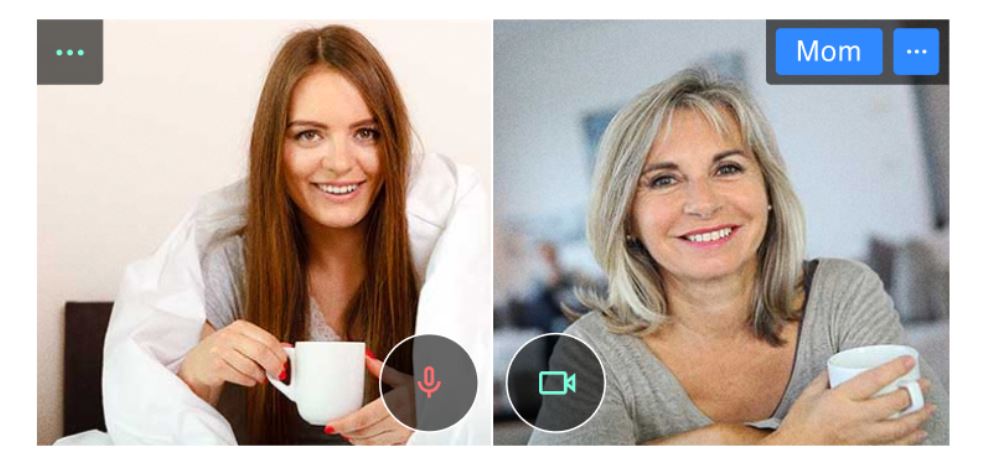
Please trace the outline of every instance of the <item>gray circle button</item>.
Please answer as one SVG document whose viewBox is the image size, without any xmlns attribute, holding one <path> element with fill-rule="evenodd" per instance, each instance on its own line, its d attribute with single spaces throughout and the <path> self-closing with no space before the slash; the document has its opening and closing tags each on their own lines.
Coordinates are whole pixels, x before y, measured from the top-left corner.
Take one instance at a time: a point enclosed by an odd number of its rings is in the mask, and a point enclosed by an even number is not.
<svg viewBox="0 0 983 464">
<path fill-rule="evenodd" d="M 410 337 L 397 344 L 386 357 L 380 376 L 380 389 L 385 406 L 391 415 L 403 425 L 417 431 L 438 431 L 454 425 L 469 411 L 476 397 L 477 377 L 475 366 L 466 351 L 451 339 L 437 335 L 425 334 Z"/>
<path fill-rule="evenodd" d="M 591 419 L 598 409 L 604 397 L 606 382 L 604 369 L 600 360 L 592 348 L 581 340 L 568 334 L 552 333 L 539 336 L 529 341 L 518 350 L 510 363 L 506 376 L 506 383 L 508 399 L 517 416 L 529 425 L 544 432 L 557 433 L 567 432 L 579 427 Z"/>
</svg>

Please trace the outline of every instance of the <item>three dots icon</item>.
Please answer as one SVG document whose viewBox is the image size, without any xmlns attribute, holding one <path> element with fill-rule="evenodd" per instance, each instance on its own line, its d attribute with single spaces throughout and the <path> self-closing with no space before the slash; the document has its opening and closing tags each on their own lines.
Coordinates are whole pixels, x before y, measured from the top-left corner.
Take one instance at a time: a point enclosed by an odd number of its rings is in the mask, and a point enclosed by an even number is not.
<svg viewBox="0 0 983 464">
<path fill-rule="evenodd" d="M 65 55 L 70 56 L 76 55 L 77 56 L 85 56 L 85 50 L 83 49 L 74 50 L 72 49 L 63 50 L 58 48 L 55 52 L 56 56 L 61 56 Z"/>
<path fill-rule="evenodd" d="M 906 53 L 910 55 L 913 54 L 920 55 L 918 54 L 923 54 L 923 55 L 928 53 L 928 49 L 908 49 L 907 48 Z"/>
</svg>

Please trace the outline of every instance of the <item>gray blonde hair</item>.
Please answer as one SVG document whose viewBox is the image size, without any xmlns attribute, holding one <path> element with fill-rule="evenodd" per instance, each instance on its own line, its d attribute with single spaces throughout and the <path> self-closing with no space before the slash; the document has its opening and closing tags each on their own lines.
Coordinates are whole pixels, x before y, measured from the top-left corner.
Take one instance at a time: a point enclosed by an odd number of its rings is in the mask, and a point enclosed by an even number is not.
<svg viewBox="0 0 983 464">
<path fill-rule="evenodd" d="M 780 330 L 786 321 L 797 320 L 801 313 L 793 307 L 797 290 L 802 284 L 802 265 L 805 243 L 805 228 L 802 207 L 791 186 L 771 128 L 760 109 L 739 86 L 722 80 L 703 69 L 687 69 L 646 90 L 618 112 L 606 129 L 600 143 L 587 219 L 587 239 L 595 258 L 607 275 L 609 284 L 606 298 L 586 289 L 579 289 L 578 296 L 587 307 L 601 312 L 610 330 L 617 333 L 630 333 L 641 336 L 654 332 L 669 317 L 664 284 L 655 261 L 639 242 L 626 239 L 630 229 L 631 207 L 641 173 L 648 154 L 661 128 L 668 129 L 673 112 L 678 109 L 698 110 L 721 134 L 727 127 L 722 111 L 727 111 L 737 120 L 743 140 L 752 151 L 761 168 L 768 197 L 772 208 L 763 240 L 758 249 L 758 270 L 749 322 L 758 337 L 773 345 L 781 345 Z"/>
</svg>

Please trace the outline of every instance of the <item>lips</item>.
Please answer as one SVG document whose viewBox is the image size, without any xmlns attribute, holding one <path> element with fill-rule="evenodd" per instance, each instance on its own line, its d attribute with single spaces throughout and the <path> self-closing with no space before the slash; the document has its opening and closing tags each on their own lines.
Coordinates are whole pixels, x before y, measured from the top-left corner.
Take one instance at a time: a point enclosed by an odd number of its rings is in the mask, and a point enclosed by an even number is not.
<svg viewBox="0 0 983 464">
<path fill-rule="evenodd" d="M 360 184 L 358 183 L 353 183 L 351 184 L 338 185 L 324 184 L 316 184 L 318 188 L 322 191 L 326 193 L 337 195 L 342 195 L 350 193 L 357 189 Z"/>
<path fill-rule="evenodd" d="M 698 229 L 690 231 L 678 237 L 687 243 L 697 246 L 710 246 L 722 244 L 730 240 L 731 236 L 740 228 L 737 225 L 729 224 L 708 228 Z"/>
<path fill-rule="evenodd" d="M 311 183 L 311 185 L 325 195 L 329 199 L 335 201 L 345 201 L 357 195 L 365 181 L 354 181 L 352 182 Z"/>
</svg>

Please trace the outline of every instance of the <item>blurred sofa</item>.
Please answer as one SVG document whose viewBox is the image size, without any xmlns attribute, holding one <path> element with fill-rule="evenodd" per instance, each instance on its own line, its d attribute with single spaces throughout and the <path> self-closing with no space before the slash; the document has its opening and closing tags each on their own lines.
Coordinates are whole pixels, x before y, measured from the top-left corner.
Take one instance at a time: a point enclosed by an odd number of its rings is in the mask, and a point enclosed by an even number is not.
<svg viewBox="0 0 983 464">
<path fill-rule="evenodd" d="M 879 274 L 894 302 L 910 344 L 918 350 L 922 357 L 933 369 L 948 390 L 949 382 L 949 237 L 947 228 L 929 234 L 905 240 L 893 240 L 877 237 L 871 239 L 867 261 L 873 270 Z"/>
</svg>

